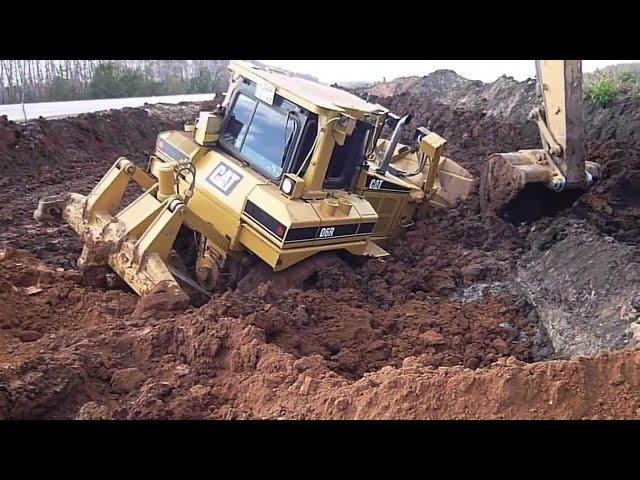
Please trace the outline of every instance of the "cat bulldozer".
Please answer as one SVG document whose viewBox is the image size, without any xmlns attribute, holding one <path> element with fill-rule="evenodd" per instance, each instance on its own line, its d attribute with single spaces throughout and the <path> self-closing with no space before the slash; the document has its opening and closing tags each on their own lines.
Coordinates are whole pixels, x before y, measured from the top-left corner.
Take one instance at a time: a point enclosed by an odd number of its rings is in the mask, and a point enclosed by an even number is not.
<svg viewBox="0 0 640 480">
<path fill-rule="evenodd" d="M 322 267 L 341 258 L 382 259 L 390 254 L 384 250 L 435 207 L 447 207 L 468 195 L 476 181 L 469 172 L 442 154 L 447 141 L 422 126 L 409 133 L 410 115 L 401 117 L 346 91 L 246 62 L 230 62 L 230 88 L 213 111 L 200 111 L 197 121 L 185 125 L 184 130 L 160 132 L 146 169 L 121 156 L 87 196 L 71 193 L 41 199 L 34 216 L 38 221 L 57 217 L 67 222 L 80 236 L 84 246 L 77 265 L 84 271 L 113 270 L 141 297 L 159 291 L 186 298 L 232 288 L 250 290 L 266 280 L 283 288 L 299 286 Z M 132 181 L 143 192 L 124 207 L 125 192 Z M 389 139 L 381 139 L 383 130 L 391 134 Z"/>
<path fill-rule="evenodd" d="M 486 215 L 495 214 L 514 223 L 547 215 L 570 205 L 601 176 L 600 167 L 597 163 L 586 160 L 585 147 L 585 132 L 583 116 L 582 65 L 581 60 L 536 60 L 537 94 L 542 101 L 542 108 L 536 107 L 530 113 L 529 118 L 537 124 L 543 148 L 508 153 L 492 154 L 484 165 L 481 176 L 479 189 L 481 211 Z"/>
</svg>

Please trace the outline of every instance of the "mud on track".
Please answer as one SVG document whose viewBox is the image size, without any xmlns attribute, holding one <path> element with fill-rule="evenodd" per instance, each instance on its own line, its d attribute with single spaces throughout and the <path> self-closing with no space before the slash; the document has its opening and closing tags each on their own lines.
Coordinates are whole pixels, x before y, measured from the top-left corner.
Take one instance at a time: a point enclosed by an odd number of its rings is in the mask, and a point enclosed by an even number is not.
<svg viewBox="0 0 640 480">
<path fill-rule="evenodd" d="M 480 217 L 476 195 L 452 211 L 436 213 L 393 248 L 392 258 L 345 270 L 330 268 L 321 272 L 313 289 L 278 294 L 266 286 L 249 296 L 229 291 L 200 308 L 180 313 L 163 311 L 143 319 L 134 314 L 137 298 L 124 290 L 100 290 L 84 285 L 72 262 L 80 252 L 78 241 L 67 227 L 35 224 L 31 216 L 39 197 L 68 190 L 87 193 L 118 156 L 126 156 L 144 166 L 160 129 L 180 128 L 180 122 L 193 117 L 199 106 L 128 110 L 18 126 L 9 122 L 0 127 L 0 161 L 8 173 L 3 179 L 0 240 L 4 248 L 0 260 L 0 418 L 525 418 L 638 417 L 639 355 L 632 349 L 583 360 L 539 362 L 554 355 L 534 310 L 513 282 L 519 259 L 529 250 L 531 225 L 515 226 L 501 221 L 489 222 Z M 453 114 L 448 124 L 451 137 L 448 154 L 468 166 L 476 159 L 478 145 L 489 151 L 492 147 L 484 132 L 511 128 L 479 117 L 482 128 Z M 624 235 L 632 230 L 632 218 L 618 215 L 619 205 L 608 214 L 591 206 L 599 200 L 585 200 L 572 214 Z M 592 197 L 616 202 L 609 189 Z M 465 140 L 454 131 L 470 124 Z M 615 182 L 615 164 L 606 180 Z"/>
</svg>

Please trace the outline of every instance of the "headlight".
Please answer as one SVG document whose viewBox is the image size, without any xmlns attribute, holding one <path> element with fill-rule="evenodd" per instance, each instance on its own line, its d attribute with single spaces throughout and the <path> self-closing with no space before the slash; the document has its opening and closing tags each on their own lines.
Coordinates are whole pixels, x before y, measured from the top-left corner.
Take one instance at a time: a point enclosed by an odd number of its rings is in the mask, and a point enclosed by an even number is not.
<svg viewBox="0 0 640 480">
<path fill-rule="evenodd" d="M 294 186 L 294 181 L 289 178 L 285 177 L 281 185 L 281 189 L 284 193 L 288 195 L 292 193 Z"/>
</svg>

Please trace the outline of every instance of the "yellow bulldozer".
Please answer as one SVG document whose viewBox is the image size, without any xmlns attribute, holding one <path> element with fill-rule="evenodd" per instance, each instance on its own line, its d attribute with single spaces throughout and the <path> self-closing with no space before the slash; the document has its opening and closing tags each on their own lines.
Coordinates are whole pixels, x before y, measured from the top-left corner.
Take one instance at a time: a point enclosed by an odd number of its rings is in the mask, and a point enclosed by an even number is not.
<svg viewBox="0 0 640 480">
<path fill-rule="evenodd" d="M 412 116 L 399 117 L 380 105 L 372 104 L 348 92 L 238 60 L 230 63 L 231 81 L 223 101 L 212 111 L 200 112 L 196 122 L 185 125 L 184 130 L 160 132 L 146 172 L 125 158 L 119 158 L 88 196 L 72 193 L 41 199 L 33 217 L 40 220 L 60 216 L 81 236 L 84 246 L 77 265 L 86 272 L 110 266 L 141 297 L 159 290 L 181 297 L 200 295 L 233 286 L 247 291 L 268 280 L 281 287 L 299 286 L 321 266 L 333 263 L 340 256 L 381 259 L 389 255 L 384 249 L 435 206 L 446 207 L 469 194 L 475 181 L 465 169 L 442 155 L 446 140 L 423 127 L 417 128 L 407 145 L 399 143 Z M 143 192 L 126 206 L 122 205 L 127 187 L 133 180 Z M 390 140 L 380 138 L 385 127 L 393 131 Z"/>
<path fill-rule="evenodd" d="M 34 216 L 40 220 L 58 216 L 71 225 L 85 243 L 77 265 L 86 272 L 110 267 L 141 297 L 160 290 L 187 300 L 229 287 L 250 290 L 267 280 L 282 288 L 300 285 L 320 268 L 342 258 L 380 259 L 389 255 L 385 249 L 435 207 L 448 207 L 470 194 L 476 181 L 468 171 L 442 154 L 447 141 L 422 126 L 409 133 L 410 115 L 400 117 L 378 104 L 372 104 L 348 92 L 245 62 L 230 62 L 230 85 L 223 101 L 212 111 L 200 112 L 196 122 L 186 124 L 183 131 L 160 132 L 146 171 L 125 158 L 119 158 L 88 196 L 72 193 L 41 199 Z M 581 89 L 578 109 L 575 94 L 578 71 L 569 60 L 539 64 L 545 108 L 533 115 L 540 128 L 544 149 L 491 156 L 484 172 L 480 188 L 483 211 L 514 199 L 518 190 L 534 182 L 546 185 L 551 191 L 586 187 L 597 175 L 597 165 L 584 162 L 584 149 L 579 150 L 582 137 L 574 133 L 581 129 Z M 126 206 L 122 205 L 127 187 L 133 180 L 143 192 Z M 381 137 L 385 128 L 392 132 L 388 140 Z"/>
</svg>

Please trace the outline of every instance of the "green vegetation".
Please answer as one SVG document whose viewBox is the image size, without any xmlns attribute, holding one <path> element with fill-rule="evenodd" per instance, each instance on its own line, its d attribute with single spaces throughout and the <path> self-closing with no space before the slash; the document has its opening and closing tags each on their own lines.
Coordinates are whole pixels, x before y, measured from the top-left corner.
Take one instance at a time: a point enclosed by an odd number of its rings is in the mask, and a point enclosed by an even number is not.
<svg viewBox="0 0 640 480">
<path fill-rule="evenodd" d="M 609 77 L 603 77 L 593 81 L 586 86 L 585 93 L 588 99 L 597 106 L 601 108 L 605 108 L 611 104 L 616 99 L 617 93 L 617 87 L 613 79 Z"/>
<path fill-rule="evenodd" d="M 111 98 L 220 92 L 224 90 L 228 81 L 227 62 L 219 60 L 19 60 L 0 60 L 0 103 L 40 102 L 106 98 Z"/>
<path fill-rule="evenodd" d="M 619 74 L 619 80 L 623 83 L 628 83 L 637 81 L 637 74 L 633 71 L 630 69 L 623 69 Z"/>
<path fill-rule="evenodd" d="M 156 82 L 139 70 L 133 70 L 119 67 L 113 63 L 108 63 L 97 67 L 92 80 L 89 86 L 89 91 L 91 98 L 109 98 L 132 97 L 152 95 L 158 95 L 161 91 L 161 82 Z"/>
<path fill-rule="evenodd" d="M 201 67 L 193 78 L 183 78 L 169 77 L 162 81 L 156 81 L 147 73 L 140 69 L 133 69 L 123 68 L 114 63 L 108 63 L 98 67 L 95 72 L 89 88 L 91 98 L 109 98 L 134 97 L 158 95 L 206 93 L 214 92 L 219 85 L 216 77 L 209 69 Z"/>
<path fill-rule="evenodd" d="M 636 96 L 640 94 L 640 70 L 636 64 L 629 65 L 617 65 L 585 75 L 585 81 L 584 94 L 593 104 L 600 108 L 605 108 L 609 106 L 619 98 L 626 96 Z"/>
</svg>

